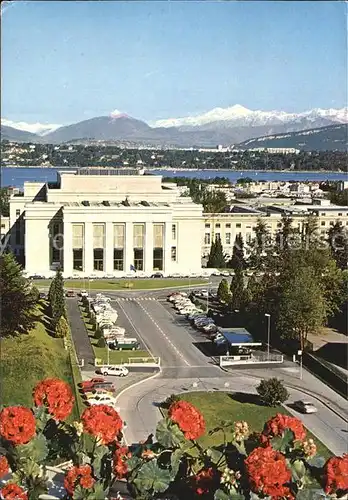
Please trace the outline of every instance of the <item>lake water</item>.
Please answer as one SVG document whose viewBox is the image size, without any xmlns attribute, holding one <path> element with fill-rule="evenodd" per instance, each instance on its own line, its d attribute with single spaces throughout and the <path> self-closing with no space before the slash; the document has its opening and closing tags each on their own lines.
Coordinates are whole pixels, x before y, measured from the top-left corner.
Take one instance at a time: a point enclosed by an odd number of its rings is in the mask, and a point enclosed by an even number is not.
<svg viewBox="0 0 348 500">
<path fill-rule="evenodd" d="M 161 175 L 169 177 L 183 176 L 193 178 L 209 179 L 217 176 L 221 177 L 225 177 L 232 181 L 245 177 L 249 177 L 256 181 L 307 181 L 322 181 L 329 180 L 334 181 L 347 180 L 347 173 L 343 172 L 292 172 L 260 171 L 240 171 L 220 170 L 180 171 L 152 170 L 151 174 Z M 10 186 L 23 187 L 24 181 L 37 181 L 46 182 L 55 181 L 57 170 L 64 170 L 61 168 L 15 168 L 3 167 L 1 170 L 1 186 Z"/>
</svg>

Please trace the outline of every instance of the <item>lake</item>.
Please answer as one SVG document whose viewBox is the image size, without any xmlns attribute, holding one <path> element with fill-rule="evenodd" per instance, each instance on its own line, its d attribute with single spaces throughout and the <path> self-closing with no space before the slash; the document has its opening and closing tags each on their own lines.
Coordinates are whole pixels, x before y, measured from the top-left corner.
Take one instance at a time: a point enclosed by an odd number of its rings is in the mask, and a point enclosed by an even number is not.
<svg viewBox="0 0 348 500">
<path fill-rule="evenodd" d="M 180 171 L 166 170 L 151 170 L 151 174 L 162 175 L 168 177 L 172 177 L 183 176 L 192 178 L 195 177 L 203 179 L 213 178 L 217 176 L 221 177 L 225 177 L 232 181 L 245 177 L 249 177 L 256 181 L 323 181 L 328 180 L 332 181 L 347 180 L 347 173 L 343 172 L 306 172 L 252 171 L 211 170 Z M 23 187 L 24 181 L 29 181 L 50 182 L 56 180 L 56 174 L 57 170 L 64 170 L 61 168 L 19 168 L 1 167 L 1 186 L 10 186 Z"/>
</svg>

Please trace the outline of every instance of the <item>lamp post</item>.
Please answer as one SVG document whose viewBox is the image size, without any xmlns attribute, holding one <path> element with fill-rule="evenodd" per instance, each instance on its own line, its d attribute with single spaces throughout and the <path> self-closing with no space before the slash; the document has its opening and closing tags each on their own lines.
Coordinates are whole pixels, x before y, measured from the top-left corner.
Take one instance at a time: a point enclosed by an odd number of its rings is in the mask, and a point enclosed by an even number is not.
<svg viewBox="0 0 348 500">
<path fill-rule="evenodd" d="M 207 300 L 206 304 L 207 308 L 207 312 L 208 314 L 209 306 L 209 297 L 210 285 L 210 281 L 208 281 L 207 296 Z"/>
<path fill-rule="evenodd" d="M 267 317 L 268 321 L 268 325 L 267 342 L 267 357 L 269 361 L 270 353 L 270 319 L 271 315 L 269 313 L 265 313 L 265 317 Z"/>
</svg>

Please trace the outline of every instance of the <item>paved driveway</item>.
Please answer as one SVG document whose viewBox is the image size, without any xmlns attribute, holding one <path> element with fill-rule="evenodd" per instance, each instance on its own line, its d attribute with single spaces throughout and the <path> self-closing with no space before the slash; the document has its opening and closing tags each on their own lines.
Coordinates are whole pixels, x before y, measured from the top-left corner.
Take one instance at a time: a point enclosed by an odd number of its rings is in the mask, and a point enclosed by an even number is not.
<svg viewBox="0 0 348 500">
<path fill-rule="evenodd" d="M 78 300 L 74 298 L 67 298 L 66 302 L 68 315 L 71 328 L 72 336 L 74 343 L 77 356 L 81 364 L 82 359 L 84 363 L 82 370 L 91 370 L 91 365 L 94 366 L 95 362 L 95 357 L 85 325 L 81 317 L 80 312 L 78 305 Z"/>
</svg>

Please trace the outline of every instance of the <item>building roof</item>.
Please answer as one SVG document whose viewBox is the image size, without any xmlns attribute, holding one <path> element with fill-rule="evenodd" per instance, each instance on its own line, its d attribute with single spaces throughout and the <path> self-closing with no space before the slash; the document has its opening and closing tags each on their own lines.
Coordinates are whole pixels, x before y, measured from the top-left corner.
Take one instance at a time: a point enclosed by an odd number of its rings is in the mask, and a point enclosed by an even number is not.
<svg viewBox="0 0 348 500">
<path fill-rule="evenodd" d="M 255 343 L 253 338 L 251 334 L 244 328 L 222 328 L 218 330 L 222 333 L 222 334 L 228 343 L 232 346 L 239 346 L 243 344 L 255 344 L 259 345 L 259 343 Z"/>
</svg>

